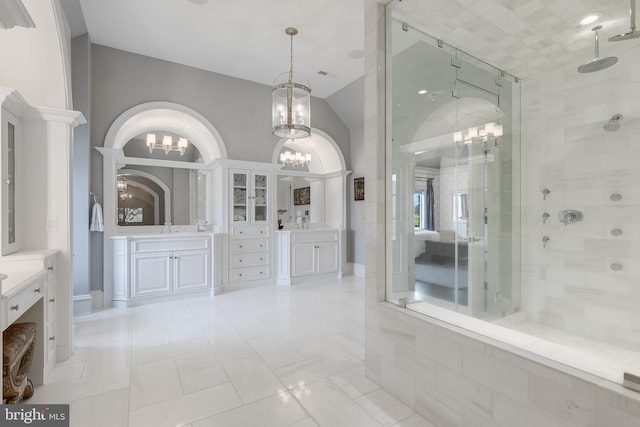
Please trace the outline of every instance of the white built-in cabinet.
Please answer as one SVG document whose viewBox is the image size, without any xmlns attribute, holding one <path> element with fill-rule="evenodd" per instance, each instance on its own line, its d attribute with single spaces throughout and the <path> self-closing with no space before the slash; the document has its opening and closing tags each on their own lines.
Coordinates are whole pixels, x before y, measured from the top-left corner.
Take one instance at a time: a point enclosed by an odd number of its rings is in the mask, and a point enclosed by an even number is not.
<svg viewBox="0 0 640 427">
<path fill-rule="evenodd" d="M 158 297 L 172 296 L 202 291 L 209 292 L 211 288 L 211 235 L 202 233 L 177 233 L 162 235 L 113 236 L 114 282 L 113 301 L 119 305 L 136 305 Z"/>
<path fill-rule="evenodd" d="M 253 171 L 241 169 L 230 169 L 230 194 L 231 200 L 229 249 L 228 254 L 228 278 L 230 283 L 270 279 L 270 267 L 271 227 L 270 221 L 271 211 L 271 171 Z"/>
<path fill-rule="evenodd" d="M 71 161 L 73 128 L 86 122 L 81 113 L 65 109 L 32 106 L 14 89 L 0 86 L 0 251 L 0 274 L 6 277 L 0 285 L 3 304 L 0 314 L 4 328 L 14 322 L 26 320 L 35 322 L 37 326 L 37 339 L 34 365 L 31 376 L 35 384 L 44 383 L 46 374 L 58 360 L 66 360 L 71 354 L 73 346 L 72 319 L 72 288 L 71 213 Z"/>
</svg>

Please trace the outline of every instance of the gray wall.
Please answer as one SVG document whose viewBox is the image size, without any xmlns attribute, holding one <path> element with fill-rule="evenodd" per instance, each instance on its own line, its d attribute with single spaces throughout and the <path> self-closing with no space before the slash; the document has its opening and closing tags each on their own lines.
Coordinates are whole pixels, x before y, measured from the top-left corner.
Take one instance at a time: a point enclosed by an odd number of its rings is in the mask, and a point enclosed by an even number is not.
<svg viewBox="0 0 640 427">
<path fill-rule="evenodd" d="M 347 198 L 347 230 L 347 262 L 364 265 L 365 208 L 365 201 L 354 201 L 353 192 L 353 179 L 364 175 L 364 76 L 356 80 L 339 91 L 327 98 L 328 103 L 337 113 L 350 129 L 351 140 L 350 149 L 351 167 L 352 173 L 348 179 Z M 366 182 L 365 184 L 365 199 L 366 197 Z"/>
<path fill-rule="evenodd" d="M 124 111 L 141 103 L 155 101 L 167 101 L 182 104 L 200 113 L 214 125 L 224 140 L 229 158 L 270 163 L 278 139 L 271 135 L 271 87 L 243 80 L 98 45 L 92 45 L 91 97 L 91 146 L 102 146 L 109 126 Z M 335 140 L 343 152 L 348 170 L 351 166 L 350 141 L 350 131 L 325 100 L 311 97 L 312 127 L 323 130 Z M 92 289 L 102 289 L 102 235 L 91 233 L 91 267 Z M 91 190 L 102 196 L 102 156 L 95 150 L 91 152 Z"/>
<path fill-rule="evenodd" d="M 83 35 L 72 39 L 71 45 L 73 91 L 73 109 L 82 112 L 88 123 L 74 128 L 73 155 L 73 169 L 72 173 L 73 191 L 73 295 L 88 295 L 90 288 L 89 261 L 90 257 L 89 246 L 89 218 L 91 206 L 89 195 L 89 169 L 90 147 L 89 140 L 90 118 L 90 78 L 91 48 L 88 34 Z"/>
</svg>

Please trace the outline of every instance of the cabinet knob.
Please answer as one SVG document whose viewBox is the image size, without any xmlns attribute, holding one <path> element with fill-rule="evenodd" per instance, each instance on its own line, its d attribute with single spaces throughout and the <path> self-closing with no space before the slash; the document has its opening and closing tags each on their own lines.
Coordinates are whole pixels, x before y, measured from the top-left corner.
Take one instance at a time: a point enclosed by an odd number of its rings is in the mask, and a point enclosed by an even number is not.
<svg viewBox="0 0 640 427">
<path fill-rule="evenodd" d="M 9 185 L 11 184 L 11 180 L 8 178 L 4 180 L 5 184 Z"/>
<path fill-rule="evenodd" d="M 55 341 L 55 336 L 50 336 L 49 339 L 49 341 Z"/>
<path fill-rule="evenodd" d="M 55 298 L 53 298 L 49 299 L 50 304 L 51 303 L 54 303 L 55 302 Z"/>
<path fill-rule="evenodd" d="M 240 264 L 242 261 L 242 259 L 239 259 Z"/>
<path fill-rule="evenodd" d="M 10 310 L 18 311 L 19 309 L 19 304 L 14 305 L 10 306 Z"/>
<path fill-rule="evenodd" d="M 263 261 L 263 258 L 261 256 L 260 261 Z"/>
<path fill-rule="evenodd" d="M 239 273 L 239 277 L 243 276 L 242 275 L 242 273 Z"/>
<path fill-rule="evenodd" d="M 239 231 L 239 234 L 243 234 L 243 232 L 241 231 Z"/>
<path fill-rule="evenodd" d="M 54 267 L 52 266 L 48 266 L 47 269 L 49 271 L 53 271 L 54 269 Z"/>
<path fill-rule="evenodd" d="M 259 247 L 262 248 L 263 246 L 263 244 L 260 244 Z"/>
<path fill-rule="evenodd" d="M 265 232 L 262 230 L 260 230 L 260 234 L 263 234 Z"/>
<path fill-rule="evenodd" d="M 243 246 L 241 245 L 239 245 L 239 248 L 243 248 Z"/>
<path fill-rule="evenodd" d="M 32 291 L 35 293 L 40 293 L 41 291 L 41 289 L 39 288 L 37 288 Z"/>
</svg>

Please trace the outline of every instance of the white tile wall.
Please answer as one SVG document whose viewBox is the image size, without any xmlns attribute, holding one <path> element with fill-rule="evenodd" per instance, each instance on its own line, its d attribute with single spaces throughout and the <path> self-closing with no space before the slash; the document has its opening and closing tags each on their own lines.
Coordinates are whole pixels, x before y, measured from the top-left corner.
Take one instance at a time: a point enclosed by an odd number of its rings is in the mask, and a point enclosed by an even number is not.
<svg viewBox="0 0 640 427">
<path fill-rule="evenodd" d="M 542 358 L 524 357 L 518 351 L 498 347 L 477 336 L 444 325 L 433 319 L 393 307 L 385 303 L 385 210 L 384 7 L 375 0 L 365 0 L 366 19 L 365 104 L 365 150 L 368 182 L 372 183 L 368 206 L 366 244 L 366 375 L 436 426 L 485 427 L 580 427 L 584 426 L 613 427 L 640 426 L 640 395 L 608 381 L 577 372 L 562 372 L 551 367 Z M 568 66 L 566 70 L 549 72 L 548 80 L 526 82 L 523 91 L 523 116 L 537 117 L 526 123 L 523 204 L 525 240 L 523 247 L 523 277 L 527 282 L 528 308 L 557 322 L 580 318 L 584 311 L 579 306 L 609 308 L 614 298 L 580 298 L 575 292 L 612 289 L 618 298 L 638 298 L 637 277 L 627 258 L 619 259 L 626 269 L 615 275 L 607 267 L 616 258 L 593 249 L 590 254 L 584 254 L 588 239 L 611 241 L 608 231 L 612 224 L 624 224 L 625 232 L 621 241 L 630 240 L 637 230 L 637 208 L 628 206 L 637 198 L 640 172 L 625 168 L 634 163 L 624 159 L 625 155 L 636 156 L 640 150 L 631 143 L 633 132 L 638 133 L 630 119 L 616 135 L 604 135 L 600 144 L 593 142 L 594 135 L 612 114 L 620 112 L 631 118 L 640 111 L 633 102 L 617 101 L 625 91 L 635 91 L 639 78 L 633 75 L 635 67 L 620 67 L 614 71 L 614 77 L 588 76 L 580 82 Z M 564 2 L 544 2 L 546 8 L 538 8 L 541 2 L 524 2 L 516 17 L 499 17 L 510 24 L 502 30 L 517 33 L 519 19 L 553 20 L 553 15 L 537 16 L 545 10 L 563 8 Z M 551 223 L 544 230 L 541 224 L 542 208 L 555 216 L 559 208 L 585 209 L 585 222 L 566 227 Z M 640 246 L 632 244 L 615 248 L 617 254 L 638 258 Z M 441 17 L 452 11 L 451 18 L 473 24 L 468 15 L 452 13 L 460 9 L 446 7 L 437 12 Z M 609 191 L 623 192 L 623 201 L 614 207 L 607 202 Z M 553 303 L 562 299 L 572 301 L 569 315 Z M 553 237 L 547 251 L 540 249 L 543 232 Z M 543 206 L 541 190 L 547 186 L 553 191 Z M 470 7 L 485 10 L 485 2 L 464 2 Z M 498 39 L 491 47 L 492 55 L 500 54 Z M 579 200 L 572 190 L 589 189 Z M 402 323 L 406 324 L 408 335 L 396 332 Z M 428 2 L 415 2 L 414 7 L 427 7 Z M 537 300 L 537 289 L 546 293 Z M 614 215 L 618 206 L 624 206 L 621 213 Z M 638 317 L 631 324 L 639 326 Z"/>
</svg>

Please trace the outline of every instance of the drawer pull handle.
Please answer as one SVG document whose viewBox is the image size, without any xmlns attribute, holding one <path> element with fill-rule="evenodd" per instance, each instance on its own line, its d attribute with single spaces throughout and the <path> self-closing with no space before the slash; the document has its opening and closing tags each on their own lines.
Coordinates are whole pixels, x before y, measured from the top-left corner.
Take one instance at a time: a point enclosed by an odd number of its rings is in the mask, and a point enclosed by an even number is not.
<svg viewBox="0 0 640 427">
<path fill-rule="evenodd" d="M 260 261 L 263 261 L 263 258 L 261 256 Z"/>
<path fill-rule="evenodd" d="M 239 259 L 240 264 L 242 261 L 242 259 Z"/>
<path fill-rule="evenodd" d="M 53 271 L 54 269 L 54 267 L 52 266 L 48 266 L 47 269 L 49 271 Z"/>
<path fill-rule="evenodd" d="M 239 248 L 242 248 L 244 246 L 240 245 L 239 244 Z"/>
<path fill-rule="evenodd" d="M 261 243 L 259 247 L 262 248 L 263 247 L 263 243 L 262 245 Z"/>
<path fill-rule="evenodd" d="M 35 293 L 40 293 L 41 291 L 41 289 L 40 288 L 36 288 L 32 291 Z"/>
<path fill-rule="evenodd" d="M 241 231 L 239 231 L 239 234 L 243 234 L 243 232 Z"/>
<path fill-rule="evenodd" d="M 15 304 L 17 305 L 12 305 L 10 308 L 10 310 L 18 311 L 19 309 L 19 304 Z"/>
<path fill-rule="evenodd" d="M 239 273 L 240 278 L 242 275 L 242 273 Z"/>
<path fill-rule="evenodd" d="M 261 230 L 260 233 L 263 234 L 264 232 L 265 231 Z"/>
<path fill-rule="evenodd" d="M 49 339 L 49 341 L 55 341 L 55 336 L 50 336 Z"/>
<path fill-rule="evenodd" d="M 53 298 L 49 299 L 50 304 L 51 303 L 54 303 L 55 302 L 55 298 Z"/>
<path fill-rule="evenodd" d="M 263 273 L 261 270 L 259 274 L 262 275 Z"/>
</svg>

